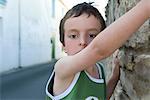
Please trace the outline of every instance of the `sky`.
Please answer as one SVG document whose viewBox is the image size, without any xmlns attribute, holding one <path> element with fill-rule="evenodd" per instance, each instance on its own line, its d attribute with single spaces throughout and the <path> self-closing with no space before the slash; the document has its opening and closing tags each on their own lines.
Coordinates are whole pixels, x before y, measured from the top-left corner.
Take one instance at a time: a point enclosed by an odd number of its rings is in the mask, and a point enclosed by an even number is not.
<svg viewBox="0 0 150 100">
<path fill-rule="evenodd" d="M 93 4 L 101 13 L 104 18 L 105 18 L 105 7 L 107 4 L 108 0 L 63 0 L 68 7 L 71 8 L 72 6 L 82 2 L 94 2 L 94 4 Z"/>
</svg>

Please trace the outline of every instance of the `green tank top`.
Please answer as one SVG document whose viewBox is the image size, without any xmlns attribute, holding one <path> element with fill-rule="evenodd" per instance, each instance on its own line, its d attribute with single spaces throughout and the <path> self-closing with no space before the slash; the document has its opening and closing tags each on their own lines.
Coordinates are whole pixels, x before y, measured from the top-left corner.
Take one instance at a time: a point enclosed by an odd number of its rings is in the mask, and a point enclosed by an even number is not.
<svg viewBox="0 0 150 100">
<path fill-rule="evenodd" d="M 90 76 L 86 71 L 82 71 L 76 74 L 73 80 L 68 89 L 61 94 L 56 96 L 54 96 L 52 95 L 53 91 L 52 90 L 54 77 L 51 77 L 54 76 L 54 73 L 51 75 L 50 79 L 47 84 L 46 88 L 46 92 L 47 96 L 46 95 L 46 100 L 106 100 L 106 89 L 105 78 L 104 71 L 102 65 L 103 64 L 96 64 L 99 70 L 100 78 L 101 79 L 96 79 Z"/>
</svg>

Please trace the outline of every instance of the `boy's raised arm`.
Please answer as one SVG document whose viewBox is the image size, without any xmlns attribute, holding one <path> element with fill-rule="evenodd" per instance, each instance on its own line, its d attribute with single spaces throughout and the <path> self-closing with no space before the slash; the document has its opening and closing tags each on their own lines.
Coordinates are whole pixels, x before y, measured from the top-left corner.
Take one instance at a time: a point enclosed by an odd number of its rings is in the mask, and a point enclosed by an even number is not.
<svg viewBox="0 0 150 100">
<path fill-rule="evenodd" d="M 93 40 L 92 45 L 94 45 L 94 47 L 98 47 L 99 50 L 97 51 L 105 51 L 104 53 L 104 56 L 110 55 L 111 54 L 124 43 L 146 20 L 150 17 L 150 0 L 143 0 L 139 3 L 132 9 L 117 20 L 109 26 L 103 31 Z M 103 53 L 104 52 L 99 52 L 99 53 Z M 103 55 L 103 54 L 99 54 L 102 55 Z"/>
<path fill-rule="evenodd" d="M 150 16 L 150 0 L 141 0 L 137 5 L 128 12 L 121 17 L 120 18 L 110 25 L 96 37 L 95 38 L 85 49 L 78 53 L 72 56 L 65 57 L 58 61 L 58 62 L 56 65 L 56 66 L 55 70 L 60 72 L 62 76 L 66 76 L 74 74 L 89 67 L 94 64 L 98 61 L 110 55 L 118 48 L 137 30 Z M 58 70 L 59 68 L 64 69 L 64 71 Z"/>
</svg>

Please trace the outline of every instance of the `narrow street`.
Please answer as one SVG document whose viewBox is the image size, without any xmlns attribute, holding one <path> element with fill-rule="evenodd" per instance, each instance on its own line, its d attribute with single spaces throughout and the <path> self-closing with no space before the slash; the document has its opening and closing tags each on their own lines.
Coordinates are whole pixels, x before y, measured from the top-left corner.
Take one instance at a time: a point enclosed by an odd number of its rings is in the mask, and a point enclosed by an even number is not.
<svg viewBox="0 0 150 100">
<path fill-rule="evenodd" d="M 53 67 L 54 64 L 56 60 L 52 60 L 50 63 L 34 66 L 26 68 L 20 68 L 16 71 L 3 74 L 0 77 L 1 79 L 0 84 L 1 88 L 0 95 L 0 100 L 44 100 L 45 98 L 45 87 L 48 79 L 52 71 Z"/>
</svg>

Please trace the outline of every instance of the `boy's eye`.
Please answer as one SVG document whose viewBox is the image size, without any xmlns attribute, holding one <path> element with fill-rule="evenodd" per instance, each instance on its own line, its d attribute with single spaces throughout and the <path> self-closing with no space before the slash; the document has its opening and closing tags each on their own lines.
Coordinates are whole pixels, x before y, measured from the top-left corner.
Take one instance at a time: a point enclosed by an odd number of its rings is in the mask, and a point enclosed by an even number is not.
<svg viewBox="0 0 150 100">
<path fill-rule="evenodd" d="M 90 38 L 95 38 L 96 36 L 96 34 L 90 34 L 90 36 L 89 34 Z"/>
<path fill-rule="evenodd" d="M 69 38 L 74 39 L 78 37 L 77 35 L 69 35 Z"/>
</svg>

